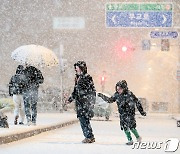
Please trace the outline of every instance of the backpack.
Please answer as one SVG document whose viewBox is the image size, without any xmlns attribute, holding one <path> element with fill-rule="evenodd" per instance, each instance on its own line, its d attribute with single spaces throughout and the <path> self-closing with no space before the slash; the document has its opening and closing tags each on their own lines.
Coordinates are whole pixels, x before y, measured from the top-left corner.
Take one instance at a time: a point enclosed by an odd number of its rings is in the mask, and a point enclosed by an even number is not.
<svg viewBox="0 0 180 154">
<path fill-rule="evenodd" d="M 42 75 L 41 71 L 36 68 L 32 66 L 30 66 L 25 69 L 25 73 L 26 75 L 29 79 L 30 84 L 33 84 L 34 83 L 38 85 L 43 83 L 44 81 L 43 75 Z"/>
</svg>

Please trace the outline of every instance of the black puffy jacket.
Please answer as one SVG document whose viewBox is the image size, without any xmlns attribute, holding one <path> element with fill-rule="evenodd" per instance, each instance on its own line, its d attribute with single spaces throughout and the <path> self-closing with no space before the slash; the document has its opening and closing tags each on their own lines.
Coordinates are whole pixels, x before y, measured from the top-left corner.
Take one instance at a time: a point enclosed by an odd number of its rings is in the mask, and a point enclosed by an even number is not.
<svg viewBox="0 0 180 154">
<path fill-rule="evenodd" d="M 86 74 L 88 73 L 77 76 L 76 77 L 75 83 L 74 90 L 71 96 L 74 100 L 75 98 L 76 109 L 77 113 L 77 117 L 81 117 L 86 116 L 88 118 L 92 118 L 93 116 L 93 105 L 95 104 L 96 96 L 96 92 L 92 77 L 88 74 Z"/>
<path fill-rule="evenodd" d="M 121 94 L 120 94 L 117 92 L 115 92 L 113 96 L 109 98 L 103 95 L 99 96 L 101 97 L 106 101 L 110 103 L 112 103 L 116 101 L 118 108 L 118 110 L 121 116 L 135 116 L 135 108 L 137 107 L 138 110 L 143 116 L 144 112 L 144 111 L 140 101 L 139 100 L 130 90 L 127 90 L 125 91 Z"/>
<path fill-rule="evenodd" d="M 136 128 L 135 111 L 136 106 L 138 110 L 144 117 L 146 114 L 146 112 L 144 112 L 143 108 L 140 101 L 139 100 L 132 92 L 126 89 L 122 94 L 120 94 L 117 92 L 116 91 L 112 97 L 110 97 L 110 98 L 100 93 L 98 94 L 101 98 L 109 103 L 112 103 L 116 101 L 118 108 L 118 109 L 120 116 L 120 123 L 122 131 L 124 129 L 125 131 L 129 129 L 127 128 L 133 129 L 131 128 Z"/>
<path fill-rule="evenodd" d="M 24 71 L 25 73 L 26 78 L 28 78 L 28 82 L 26 87 L 26 91 L 31 90 L 37 90 L 39 88 L 39 84 L 42 84 L 44 82 L 44 78 L 41 72 L 41 71 L 36 68 L 32 66 L 27 66 L 29 67 L 26 67 Z"/>
<path fill-rule="evenodd" d="M 9 95 L 12 96 L 14 94 L 19 95 L 17 94 L 22 94 L 25 89 L 26 85 L 28 82 L 26 76 L 23 74 L 15 74 L 15 75 L 11 77 L 9 84 Z"/>
</svg>

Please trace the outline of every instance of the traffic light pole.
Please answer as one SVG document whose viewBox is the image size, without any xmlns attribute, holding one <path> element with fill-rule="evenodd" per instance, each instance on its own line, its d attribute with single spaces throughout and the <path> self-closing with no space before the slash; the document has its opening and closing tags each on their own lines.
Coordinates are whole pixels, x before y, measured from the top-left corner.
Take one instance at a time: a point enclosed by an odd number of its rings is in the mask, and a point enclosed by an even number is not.
<svg viewBox="0 0 180 154">
<path fill-rule="evenodd" d="M 103 83 L 101 87 L 102 87 L 102 92 L 104 92 L 105 87 Z"/>
</svg>

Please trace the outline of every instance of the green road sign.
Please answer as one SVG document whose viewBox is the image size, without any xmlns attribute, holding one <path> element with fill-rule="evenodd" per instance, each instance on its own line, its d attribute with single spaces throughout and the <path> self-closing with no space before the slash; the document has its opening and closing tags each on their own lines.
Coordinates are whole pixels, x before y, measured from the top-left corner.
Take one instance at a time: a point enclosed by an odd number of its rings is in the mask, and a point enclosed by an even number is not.
<svg viewBox="0 0 180 154">
<path fill-rule="evenodd" d="M 126 10 L 130 10 L 128 11 L 133 10 L 139 10 L 139 4 L 129 4 L 115 3 L 109 3 L 106 5 L 107 11 L 117 11 L 120 10 L 118 11 Z"/>
<path fill-rule="evenodd" d="M 106 4 L 106 23 L 107 27 L 172 27 L 173 11 L 173 4 L 169 2 L 167 3 L 155 3 L 151 2 L 145 3 L 146 2 L 134 3 L 125 3 L 115 2 L 111 2 Z"/>
<path fill-rule="evenodd" d="M 172 11 L 172 4 L 166 3 L 168 4 L 165 3 L 163 4 L 140 4 L 140 10 L 143 11 Z"/>
<path fill-rule="evenodd" d="M 107 3 L 106 6 L 106 10 L 109 11 L 172 11 L 173 5 L 172 7 L 172 3 Z"/>
</svg>

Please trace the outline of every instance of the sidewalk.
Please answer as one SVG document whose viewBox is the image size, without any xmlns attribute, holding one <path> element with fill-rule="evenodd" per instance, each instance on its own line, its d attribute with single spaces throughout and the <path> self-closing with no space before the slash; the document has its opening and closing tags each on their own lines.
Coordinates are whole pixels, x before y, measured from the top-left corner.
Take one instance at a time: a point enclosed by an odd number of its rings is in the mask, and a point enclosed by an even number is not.
<svg viewBox="0 0 180 154">
<path fill-rule="evenodd" d="M 26 118 L 24 124 L 25 125 L 14 125 L 14 117 L 13 113 L 7 114 L 8 118 L 9 128 L 0 128 L 0 144 L 4 144 L 19 140 L 25 138 L 33 136 L 41 133 L 44 132 L 55 129 L 67 126 L 78 122 L 78 120 L 75 113 L 67 112 L 63 112 L 65 113 L 38 113 L 37 120 L 37 125 L 35 126 L 27 126 L 26 123 Z"/>
<path fill-rule="evenodd" d="M 0 128 L 0 145 L 3 144 L 9 143 L 15 141 L 16 141 L 29 137 L 51 130 L 67 126 L 78 122 L 78 119 L 76 118 L 76 114 L 71 112 L 66 112 L 62 113 L 38 113 L 37 120 L 37 125 L 35 126 L 27 126 L 26 123 L 26 119 L 24 123 L 24 125 L 14 125 L 14 117 L 13 113 L 7 114 L 8 118 L 9 128 Z M 160 118 L 166 116 L 168 119 L 168 117 L 177 121 L 180 120 L 180 114 L 148 114 L 148 115 L 146 118 L 150 118 L 153 116 Z M 137 115 L 137 118 L 144 118 L 140 115 Z M 101 118 L 104 120 L 104 117 Z"/>
</svg>

